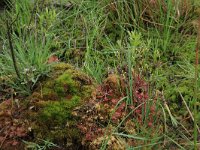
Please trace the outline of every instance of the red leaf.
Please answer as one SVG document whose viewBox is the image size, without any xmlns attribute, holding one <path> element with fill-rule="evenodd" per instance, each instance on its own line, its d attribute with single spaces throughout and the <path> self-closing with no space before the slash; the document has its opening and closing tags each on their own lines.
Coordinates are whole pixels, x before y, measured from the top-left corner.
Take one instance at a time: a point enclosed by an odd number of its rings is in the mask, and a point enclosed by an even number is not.
<svg viewBox="0 0 200 150">
<path fill-rule="evenodd" d="M 91 133 L 87 133 L 86 135 L 86 139 L 87 141 L 91 141 L 92 140 L 92 136 Z"/>
<path fill-rule="evenodd" d="M 150 109 L 151 112 L 155 112 L 155 107 L 153 106 L 151 106 Z"/>
<path fill-rule="evenodd" d="M 121 117 L 122 115 L 122 113 L 120 112 L 115 112 L 115 115 L 114 113 L 113 118 L 115 118 L 116 119 Z"/>
<path fill-rule="evenodd" d="M 5 139 L 5 137 L 1 136 L 0 137 L 0 143 L 2 143 Z"/>
<path fill-rule="evenodd" d="M 105 102 L 109 101 L 110 100 L 106 97 L 102 100 Z"/>
<path fill-rule="evenodd" d="M 138 108 L 135 112 L 137 113 L 135 114 L 141 114 L 141 110 L 139 109 Z"/>
<path fill-rule="evenodd" d="M 130 105 L 129 108 L 133 110 L 134 109 L 136 108 L 132 105 Z"/>
<path fill-rule="evenodd" d="M 111 101 L 113 104 L 117 104 L 118 100 L 113 98 Z"/>
<path fill-rule="evenodd" d="M 48 60 L 48 62 L 49 64 L 54 62 L 58 62 L 59 60 L 57 56 L 56 55 L 52 55 Z"/>
<path fill-rule="evenodd" d="M 148 124 L 149 127 L 152 127 L 153 125 L 152 121 L 151 123 L 150 121 Z"/>
<path fill-rule="evenodd" d="M 12 103 L 11 99 L 6 100 L 4 101 L 6 105 L 8 105 L 12 104 Z"/>
<path fill-rule="evenodd" d="M 12 142 L 12 146 L 15 146 L 19 144 L 19 142 L 15 140 Z"/>
</svg>

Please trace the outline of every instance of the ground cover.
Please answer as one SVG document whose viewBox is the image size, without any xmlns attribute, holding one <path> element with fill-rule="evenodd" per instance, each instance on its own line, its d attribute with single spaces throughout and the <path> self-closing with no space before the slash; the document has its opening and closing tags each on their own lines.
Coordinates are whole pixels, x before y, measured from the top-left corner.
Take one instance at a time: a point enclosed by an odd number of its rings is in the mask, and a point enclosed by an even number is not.
<svg viewBox="0 0 200 150">
<path fill-rule="evenodd" d="M 200 23 L 199 16 L 200 3 L 196 0 L 167 0 L 151 0 L 131 1 L 127 0 L 117 1 L 112 0 L 94 1 L 65 0 L 57 1 L 36 0 L 32 1 L 25 0 L 13 1 L 7 3 L 0 3 L 2 7 L 0 23 L 1 28 L 0 35 L 0 91 L 0 118 L 1 122 L 0 131 L 0 149 L 131 149 L 199 149 L 200 133 L 200 108 L 199 101 L 200 97 L 199 64 Z"/>
</svg>

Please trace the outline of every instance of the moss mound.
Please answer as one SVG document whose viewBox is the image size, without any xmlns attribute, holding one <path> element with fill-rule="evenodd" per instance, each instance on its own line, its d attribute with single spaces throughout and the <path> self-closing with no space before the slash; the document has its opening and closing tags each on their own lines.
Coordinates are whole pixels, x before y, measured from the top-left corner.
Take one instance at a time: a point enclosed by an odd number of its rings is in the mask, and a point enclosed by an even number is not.
<svg viewBox="0 0 200 150">
<path fill-rule="evenodd" d="M 79 106 L 87 102 L 90 97 L 92 92 L 94 88 L 94 85 L 89 77 L 69 64 L 63 63 L 59 63 L 54 65 L 53 69 L 48 78 L 40 84 L 37 89 L 29 98 L 30 103 L 29 104 L 29 108 L 28 115 L 32 123 L 30 128 L 34 139 L 47 139 L 52 141 L 65 148 L 74 148 L 72 144 L 75 140 L 76 142 L 81 141 L 80 131 L 76 126 L 79 118 L 72 115 L 74 108 Z"/>
</svg>

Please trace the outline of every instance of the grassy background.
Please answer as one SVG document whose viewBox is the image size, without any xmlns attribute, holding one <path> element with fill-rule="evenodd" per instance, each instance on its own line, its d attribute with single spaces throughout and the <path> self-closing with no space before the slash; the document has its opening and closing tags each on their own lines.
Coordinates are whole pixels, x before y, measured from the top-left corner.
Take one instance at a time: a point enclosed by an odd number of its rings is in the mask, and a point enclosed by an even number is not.
<svg viewBox="0 0 200 150">
<path fill-rule="evenodd" d="M 169 109 L 164 106 L 161 99 L 157 103 L 159 109 L 163 112 L 162 122 L 167 125 L 168 130 L 162 135 L 155 135 L 155 139 L 151 140 L 150 144 L 138 145 L 138 149 L 159 144 L 159 140 L 155 140 L 156 138 L 165 140 L 172 143 L 181 149 L 187 149 L 188 145 L 192 145 L 195 139 L 191 133 L 192 127 L 183 121 L 188 114 L 188 109 L 192 111 L 196 103 L 196 99 L 200 97 L 199 91 L 200 81 L 197 81 L 198 90 L 195 97 L 194 89 L 195 65 L 194 67 L 196 40 L 198 27 L 195 22 L 199 16 L 199 7 L 200 5 L 198 0 L 170 0 L 166 1 L 162 0 L 142 0 L 138 1 L 126 0 L 108 0 L 98 1 L 94 0 L 54 1 L 38 1 L 20 0 L 13 1 L 10 10 L 0 14 L 1 15 L 0 24 L 1 28 L 0 33 L 0 40 L 1 44 L 0 53 L 0 79 L 6 81 L 6 85 L 11 86 L 17 93 L 26 94 L 30 94 L 41 77 L 48 75 L 51 66 L 47 62 L 52 55 L 56 55 L 62 61 L 71 63 L 80 68 L 95 79 L 97 83 L 102 83 L 107 76 L 111 73 L 125 74 L 128 78 L 127 96 L 126 103 L 131 104 L 131 100 L 134 95 L 132 89 L 133 84 L 132 69 L 144 78 L 149 84 L 149 91 L 150 99 L 156 96 L 156 91 L 162 91 L 164 97 L 168 104 Z M 5 22 L 9 22 L 11 30 L 15 56 L 19 72 L 21 77 L 17 77 L 10 52 L 7 34 L 8 30 Z M 146 127 L 142 127 L 136 134 L 147 138 L 152 131 Z M 200 113 L 196 114 L 197 124 L 200 124 Z M 130 138 L 135 138 L 130 135 L 118 135 Z M 179 138 L 183 138 L 186 142 L 181 143 Z M 168 132 L 176 128 L 176 133 Z M 199 132 L 196 129 L 195 133 Z"/>
</svg>

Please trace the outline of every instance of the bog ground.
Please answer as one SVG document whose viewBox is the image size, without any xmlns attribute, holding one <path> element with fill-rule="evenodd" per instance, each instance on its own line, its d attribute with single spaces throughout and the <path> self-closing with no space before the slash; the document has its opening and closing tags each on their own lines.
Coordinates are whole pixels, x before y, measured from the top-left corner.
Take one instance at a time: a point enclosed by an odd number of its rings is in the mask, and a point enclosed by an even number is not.
<svg viewBox="0 0 200 150">
<path fill-rule="evenodd" d="M 26 0 L 0 1 L 0 123 L 0 150 L 66 150 L 73 149 L 82 150 L 95 149 L 108 150 L 124 150 L 175 149 L 195 150 L 200 149 L 200 82 L 199 78 L 200 16 L 200 2 L 196 0 L 142 0 L 138 1 L 124 0 L 61 0 L 57 1 L 39 0 L 30 1 Z"/>
</svg>

